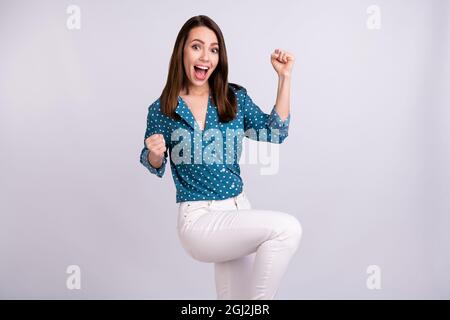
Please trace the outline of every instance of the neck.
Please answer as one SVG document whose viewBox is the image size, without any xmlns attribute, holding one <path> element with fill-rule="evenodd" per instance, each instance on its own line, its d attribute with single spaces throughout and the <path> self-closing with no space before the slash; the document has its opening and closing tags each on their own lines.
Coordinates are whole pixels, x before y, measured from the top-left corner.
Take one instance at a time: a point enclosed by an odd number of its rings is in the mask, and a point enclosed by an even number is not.
<svg viewBox="0 0 450 320">
<path fill-rule="evenodd" d="M 209 95 L 209 88 L 208 84 L 204 84 L 206 85 L 201 87 L 195 86 L 190 86 L 189 89 L 189 95 L 192 96 L 204 96 Z M 183 96 L 185 93 L 186 95 L 186 91 L 184 88 L 182 91 Z"/>
</svg>

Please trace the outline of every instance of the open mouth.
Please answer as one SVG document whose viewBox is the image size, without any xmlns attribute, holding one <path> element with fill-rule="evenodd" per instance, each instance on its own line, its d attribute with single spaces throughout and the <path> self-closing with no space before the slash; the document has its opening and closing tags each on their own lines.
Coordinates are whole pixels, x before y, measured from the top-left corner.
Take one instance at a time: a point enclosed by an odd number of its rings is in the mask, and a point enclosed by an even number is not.
<svg viewBox="0 0 450 320">
<path fill-rule="evenodd" d="M 196 77 L 200 80 L 204 80 L 209 69 L 208 67 L 198 66 L 194 66 L 195 74 Z"/>
</svg>

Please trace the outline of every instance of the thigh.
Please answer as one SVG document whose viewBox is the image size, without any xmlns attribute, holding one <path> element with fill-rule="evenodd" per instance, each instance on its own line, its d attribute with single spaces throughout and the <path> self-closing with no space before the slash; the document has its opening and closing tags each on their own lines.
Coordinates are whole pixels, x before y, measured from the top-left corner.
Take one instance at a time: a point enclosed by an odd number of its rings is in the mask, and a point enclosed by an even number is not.
<svg viewBox="0 0 450 320">
<path fill-rule="evenodd" d="M 295 218 L 289 214 L 277 211 L 267 210 L 245 209 L 238 209 L 239 205 L 238 203 L 234 209 L 213 207 L 209 208 L 203 208 L 196 212 L 197 216 L 180 234 L 181 240 L 185 248 L 195 259 L 206 262 L 221 262 L 235 259 L 249 254 L 255 252 L 262 243 L 272 238 L 274 234 L 280 232 L 292 223 L 296 223 Z"/>
</svg>

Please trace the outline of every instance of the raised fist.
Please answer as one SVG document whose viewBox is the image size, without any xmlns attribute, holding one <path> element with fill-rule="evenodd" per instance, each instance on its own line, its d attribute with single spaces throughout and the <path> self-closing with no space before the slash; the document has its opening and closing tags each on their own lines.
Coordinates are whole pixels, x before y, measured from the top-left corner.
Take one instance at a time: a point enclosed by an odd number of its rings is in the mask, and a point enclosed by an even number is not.
<svg viewBox="0 0 450 320">
<path fill-rule="evenodd" d="M 152 157 L 156 159 L 159 159 L 163 157 L 165 152 L 167 148 L 166 147 L 165 140 L 163 134 L 161 134 L 157 133 L 152 135 L 145 139 L 145 144 L 148 149 L 149 149 L 150 155 Z"/>
<path fill-rule="evenodd" d="M 273 53 L 271 55 L 271 62 L 273 66 L 273 67 L 279 76 L 285 75 L 289 76 L 291 74 L 293 66 L 295 59 L 294 55 L 286 51 L 281 50 L 279 49 L 275 49 Z"/>
</svg>

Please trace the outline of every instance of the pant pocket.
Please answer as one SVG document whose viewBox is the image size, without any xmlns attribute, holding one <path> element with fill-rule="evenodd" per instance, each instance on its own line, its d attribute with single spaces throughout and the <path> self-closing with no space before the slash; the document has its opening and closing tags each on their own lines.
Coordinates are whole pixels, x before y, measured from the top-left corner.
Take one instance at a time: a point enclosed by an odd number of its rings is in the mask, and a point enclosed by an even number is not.
<svg viewBox="0 0 450 320">
<path fill-rule="evenodd" d="M 179 228 L 185 229 L 192 225 L 199 217 L 209 211 L 209 204 L 206 202 L 189 202 L 181 206 L 179 210 Z"/>
</svg>

